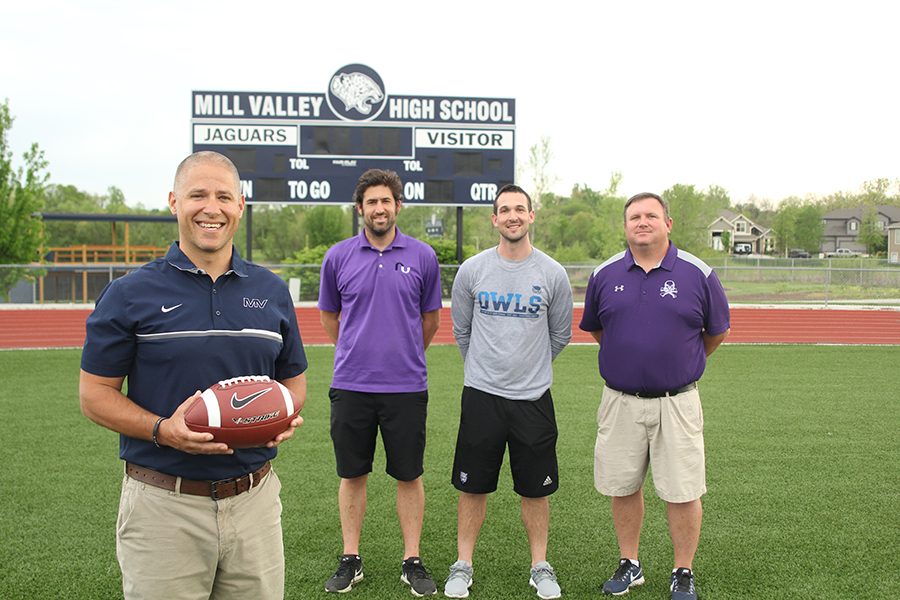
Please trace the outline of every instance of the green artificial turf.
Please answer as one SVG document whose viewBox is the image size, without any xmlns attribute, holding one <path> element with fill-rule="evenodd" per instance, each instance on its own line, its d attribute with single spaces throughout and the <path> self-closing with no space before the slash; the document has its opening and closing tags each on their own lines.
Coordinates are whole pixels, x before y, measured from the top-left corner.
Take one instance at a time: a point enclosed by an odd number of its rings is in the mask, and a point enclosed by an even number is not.
<svg viewBox="0 0 900 600">
<path fill-rule="evenodd" d="M 701 385 L 705 419 L 708 493 L 704 498 L 704 527 L 694 567 L 702 599 L 900 598 L 900 347 L 776 346 L 725 346 L 713 355 Z M 115 555 L 115 520 L 122 469 L 116 435 L 81 416 L 77 396 L 79 350 L 46 350 L 0 352 L 0 439 L 4 453 L 0 479 L 0 598 L 121 598 L 120 577 Z M 607 500 L 592 489 L 592 456 L 600 385 L 594 346 L 572 346 L 556 360 L 553 392 L 559 426 L 560 489 L 552 498 L 549 559 L 557 571 L 565 598 L 599 598 L 599 585 L 613 570 L 619 558 Z M 309 395 L 300 432 L 282 447 L 275 466 L 281 478 L 287 575 L 286 598 L 324 598 L 323 583 L 335 568 L 341 542 L 327 396 L 333 352 L 331 347 L 310 347 Z M 462 366 L 456 347 L 440 346 L 429 349 L 430 395 L 425 481 L 427 502 L 421 554 L 441 588 L 448 567 L 456 558 L 456 493 L 449 481 L 458 419 Z M 473 600 L 534 598 L 528 585 L 529 551 L 506 466 L 497 492 L 489 499 L 488 516 L 476 549 Z M 366 577 L 349 595 L 357 600 L 411 597 L 399 580 L 402 545 L 394 507 L 395 486 L 385 473 L 380 447 L 369 483 L 368 512 L 361 541 Z M 663 507 L 648 479 L 641 556 L 648 582 L 628 597 L 667 599 L 672 556 Z"/>
</svg>

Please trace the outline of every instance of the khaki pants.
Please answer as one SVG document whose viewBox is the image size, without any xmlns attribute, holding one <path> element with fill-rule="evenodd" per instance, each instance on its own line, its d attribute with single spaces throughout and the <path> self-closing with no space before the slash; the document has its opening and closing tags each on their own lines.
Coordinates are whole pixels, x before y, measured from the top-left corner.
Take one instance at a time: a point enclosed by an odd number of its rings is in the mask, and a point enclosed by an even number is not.
<svg viewBox="0 0 900 600">
<path fill-rule="evenodd" d="M 178 494 L 145 484 L 125 476 L 122 487 L 117 526 L 117 555 L 122 574 L 125 600 L 157 599 L 161 600 L 240 599 L 245 598 L 272 600 L 284 598 L 284 557 L 281 522 L 280 482 L 273 469 L 256 488 L 224 500 L 215 501 L 208 497 Z"/>
</svg>

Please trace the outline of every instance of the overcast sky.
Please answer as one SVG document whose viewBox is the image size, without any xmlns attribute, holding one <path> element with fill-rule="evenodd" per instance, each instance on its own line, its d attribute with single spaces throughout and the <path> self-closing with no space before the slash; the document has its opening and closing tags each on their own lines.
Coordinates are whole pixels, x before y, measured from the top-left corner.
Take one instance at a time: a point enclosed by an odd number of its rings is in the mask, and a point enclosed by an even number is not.
<svg viewBox="0 0 900 600">
<path fill-rule="evenodd" d="M 39 142 L 49 160 L 52 181 L 99 194 L 117 185 L 132 205 L 163 206 L 176 164 L 190 152 L 191 90 L 324 93 L 330 76 L 343 65 L 362 62 L 379 72 L 388 94 L 514 98 L 516 102 L 516 146 L 520 163 L 543 135 L 551 138 L 553 190 L 566 194 L 575 183 L 605 189 L 614 170 L 623 173 L 620 192 L 661 191 L 676 183 L 723 186 L 735 202 L 858 190 L 864 181 L 880 177 L 900 179 L 899 10 L 888 1 L 769 1 L 515 2 L 479 0 L 392 2 L 330 1 L 252 2 L 3 0 L 0 42 L 0 100 L 8 99 L 15 122 L 9 139 L 17 158 L 31 142 Z"/>
</svg>

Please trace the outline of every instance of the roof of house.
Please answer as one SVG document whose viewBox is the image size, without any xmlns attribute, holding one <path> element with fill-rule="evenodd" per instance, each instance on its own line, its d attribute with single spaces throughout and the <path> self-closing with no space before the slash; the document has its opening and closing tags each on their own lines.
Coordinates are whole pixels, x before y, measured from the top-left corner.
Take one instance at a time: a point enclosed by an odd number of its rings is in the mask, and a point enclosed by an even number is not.
<svg viewBox="0 0 900 600">
<path fill-rule="evenodd" d="M 771 230 L 771 228 L 767 228 L 759 225 L 742 214 L 736 213 L 727 209 L 720 209 L 718 212 L 718 217 L 711 223 L 707 227 L 708 229 L 721 220 L 726 221 L 729 225 L 733 226 L 736 220 L 741 219 L 750 224 L 752 230 L 741 234 L 736 234 L 739 236 L 752 238 L 766 236 Z M 754 235 L 752 231 L 754 229 L 760 233 Z"/>
<path fill-rule="evenodd" d="M 719 209 L 719 216 L 724 218 L 730 222 L 737 218 L 739 214 L 734 212 L 727 209 Z"/>
<path fill-rule="evenodd" d="M 863 217 L 865 208 L 860 206 L 855 207 L 836 209 L 825 214 L 822 219 L 829 220 L 847 220 L 854 218 L 861 221 Z M 882 214 L 887 218 L 890 223 L 900 221 L 900 207 L 888 205 L 880 205 L 876 207 L 877 212 Z"/>
</svg>

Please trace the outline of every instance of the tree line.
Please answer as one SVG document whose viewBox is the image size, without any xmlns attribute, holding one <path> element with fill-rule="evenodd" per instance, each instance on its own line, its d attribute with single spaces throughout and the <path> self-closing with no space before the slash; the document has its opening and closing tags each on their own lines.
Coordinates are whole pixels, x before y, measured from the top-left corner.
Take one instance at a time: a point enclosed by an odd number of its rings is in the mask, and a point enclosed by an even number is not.
<svg viewBox="0 0 900 600">
<path fill-rule="evenodd" d="M 129 206 L 121 190 L 111 186 L 105 194 L 91 194 L 68 184 L 50 183 L 47 159 L 35 143 L 23 154 L 21 166 L 15 167 L 7 139 L 13 120 L 7 102 L 0 104 L 0 264 L 19 264 L 37 262 L 48 247 L 112 244 L 111 225 L 103 222 L 39 221 L 33 213 L 92 213 L 169 215 L 165 197 L 157 207 Z M 795 247 L 817 252 L 823 231 L 822 215 L 835 208 L 864 207 L 860 238 L 875 253 L 885 250 L 886 237 L 875 225 L 875 206 L 900 204 L 900 180 L 879 179 L 863 183 L 860 193 L 838 192 L 824 197 L 786 198 L 777 204 L 753 199 L 735 203 L 724 188 L 715 185 L 705 189 L 689 184 L 676 184 L 660 193 L 670 202 L 670 215 L 675 223 L 671 237 L 677 246 L 704 258 L 720 253 L 709 247 L 708 227 L 724 208 L 742 214 L 757 224 L 772 229 L 779 254 Z M 552 157 L 548 138 L 543 138 L 530 151 L 520 181 L 530 181 L 538 215 L 532 230 L 534 244 L 564 264 L 595 264 L 624 249 L 623 209 L 626 198 L 618 191 L 623 175 L 612 172 L 606 189 L 598 190 L 576 184 L 568 195 L 557 195 L 546 190 L 555 182 L 548 166 Z M 253 216 L 253 260 L 269 264 L 319 264 L 328 247 L 351 234 L 353 213 L 349 198 L 344 206 L 255 205 Z M 433 244 L 442 265 L 456 263 L 456 207 L 405 206 L 397 219 L 403 232 Z M 463 212 L 464 258 L 496 244 L 497 235 L 491 224 L 489 207 L 464 207 Z M 178 236 L 175 223 L 132 223 L 129 232 L 130 244 L 166 247 Z M 0 292 L 4 293 L 24 272 L 0 268 Z M 434 220 L 443 223 L 443 235 L 430 239 L 425 230 Z M 240 251 L 244 252 L 246 219 L 234 239 Z"/>
</svg>

